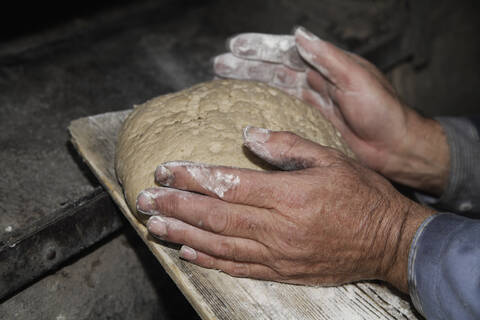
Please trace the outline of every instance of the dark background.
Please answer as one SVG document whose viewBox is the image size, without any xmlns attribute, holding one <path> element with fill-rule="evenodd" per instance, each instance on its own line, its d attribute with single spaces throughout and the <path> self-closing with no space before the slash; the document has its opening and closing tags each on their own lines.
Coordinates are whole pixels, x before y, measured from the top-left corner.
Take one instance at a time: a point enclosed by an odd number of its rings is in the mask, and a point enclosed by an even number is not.
<svg viewBox="0 0 480 320">
<path fill-rule="evenodd" d="M 0 248 L 5 248 L 47 221 L 54 221 L 61 210 L 80 198 L 93 192 L 99 185 L 69 143 L 66 129 L 70 121 L 80 117 L 129 108 L 154 96 L 178 90 L 212 78 L 210 58 L 224 51 L 224 40 L 233 34 L 243 32 L 290 33 L 295 25 L 303 25 L 322 37 L 365 56 L 384 70 L 404 100 L 412 107 L 429 116 L 479 114 L 480 90 L 480 55 L 478 7 L 477 1 L 323 0 L 213 1 L 67 1 L 56 3 L 49 1 L 28 2 L 22 1 L 0 6 Z M 184 298 L 127 224 L 57 266 L 1 299 L 0 317 L 23 319 L 163 318 L 167 319 L 197 317 Z"/>
</svg>

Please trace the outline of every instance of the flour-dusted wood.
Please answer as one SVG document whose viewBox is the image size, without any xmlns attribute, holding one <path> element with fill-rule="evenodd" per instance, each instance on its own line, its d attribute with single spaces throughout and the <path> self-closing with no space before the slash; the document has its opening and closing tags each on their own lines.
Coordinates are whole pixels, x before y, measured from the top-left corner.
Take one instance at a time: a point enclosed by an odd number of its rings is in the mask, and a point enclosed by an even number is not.
<svg viewBox="0 0 480 320">
<path fill-rule="evenodd" d="M 136 218 L 126 204 L 121 187 L 117 181 L 114 170 L 114 158 L 116 141 L 122 122 L 131 110 L 121 112 L 111 113 L 83 118 L 73 121 L 69 128 L 72 138 L 72 142 L 78 151 L 118 205 L 125 216 L 135 229 L 170 276 L 203 319 L 360 319 L 417 319 L 408 301 L 381 284 L 367 282 L 327 288 L 317 288 L 246 279 L 234 278 L 214 270 L 204 269 L 179 259 L 177 251 L 158 242 L 150 237 L 146 229 Z"/>
</svg>

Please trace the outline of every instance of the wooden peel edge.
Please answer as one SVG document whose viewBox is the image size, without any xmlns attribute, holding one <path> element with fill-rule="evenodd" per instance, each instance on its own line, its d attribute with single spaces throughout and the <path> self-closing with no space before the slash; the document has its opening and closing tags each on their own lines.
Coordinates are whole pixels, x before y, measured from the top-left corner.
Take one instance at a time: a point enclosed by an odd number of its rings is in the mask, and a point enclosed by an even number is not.
<svg viewBox="0 0 480 320">
<path fill-rule="evenodd" d="M 165 270 L 202 319 L 217 319 L 214 313 L 188 278 L 175 264 L 172 259 L 164 250 L 161 245 L 149 239 L 149 234 L 147 228 L 142 224 L 138 220 L 130 210 L 126 203 L 121 187 L 116 180 L 116 175 L 114 181 L 98 168 L 94 162 L 90 160 L 89 155 L 82 142 L 88 134 L 84 134 L 86 126 L 90 125 L 91 121 L 95 117 L 107 117 L 123 116 L 126 111 L 114 112 L 76 119 L 71 122 L 68 128 L 71 137 L 70 141 L 84 161 L 110 195 L 125 217 L 129 222 L 160 263 Z"/>
</svg>

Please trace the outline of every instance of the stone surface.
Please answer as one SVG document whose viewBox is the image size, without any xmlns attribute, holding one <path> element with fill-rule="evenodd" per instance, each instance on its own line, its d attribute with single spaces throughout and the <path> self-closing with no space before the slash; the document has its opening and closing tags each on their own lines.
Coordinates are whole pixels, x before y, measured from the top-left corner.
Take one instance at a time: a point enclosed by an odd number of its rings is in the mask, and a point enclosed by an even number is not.
<svg viewBox="0 0 480 320">
<path fill-rule="evenodd" d="M 117 234 L 104 241 L 81 256 L 71 260 L 67 266 L 35 283 L 30 288 L 19 293 L 0 305 L 0 319 L 55 319 L 59 320 L 68 319 L 84 320 L 97 319 L 198 319 L 196 313 L 137 235 L 131 230 L 124 230 L 121 234 Z"/>
</svg>

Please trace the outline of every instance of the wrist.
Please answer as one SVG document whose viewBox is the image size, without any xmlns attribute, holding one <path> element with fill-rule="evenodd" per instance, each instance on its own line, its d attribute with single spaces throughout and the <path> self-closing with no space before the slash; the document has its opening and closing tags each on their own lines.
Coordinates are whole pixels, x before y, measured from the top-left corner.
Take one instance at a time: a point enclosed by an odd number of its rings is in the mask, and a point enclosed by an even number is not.
<svg viewBox="0 0 480 320">
<path fill-rule="evenodd" d="M 404 293 L 408 293 L 408 260 L 410 248 L 414 237 L 418 229 L 423 221 L 434 214 L 433 210 L 422 206 L 400 195 L 402 199 L 401 212 L 398 212 L 391 228 L 393 232 L 390 233 L 390 239 L 386 242 L 389 244 L 386 248 L 385 259 L 383 262 L 381 279 L 391 284 Z"/>
<path fill-rule="evenodd" d="M 423 117 L 411 109 L 406 120 L 407 132 L 402 144 L 394 151 L 393 162 L 394 164 L 387 175 L 394 181 L 431 194 L 437 196 L 441 195 L 446 186 L 448 178 L 450 161 L 449 149 L 445 133 L 441 125 L 435 120 Z"/>
</svg>

